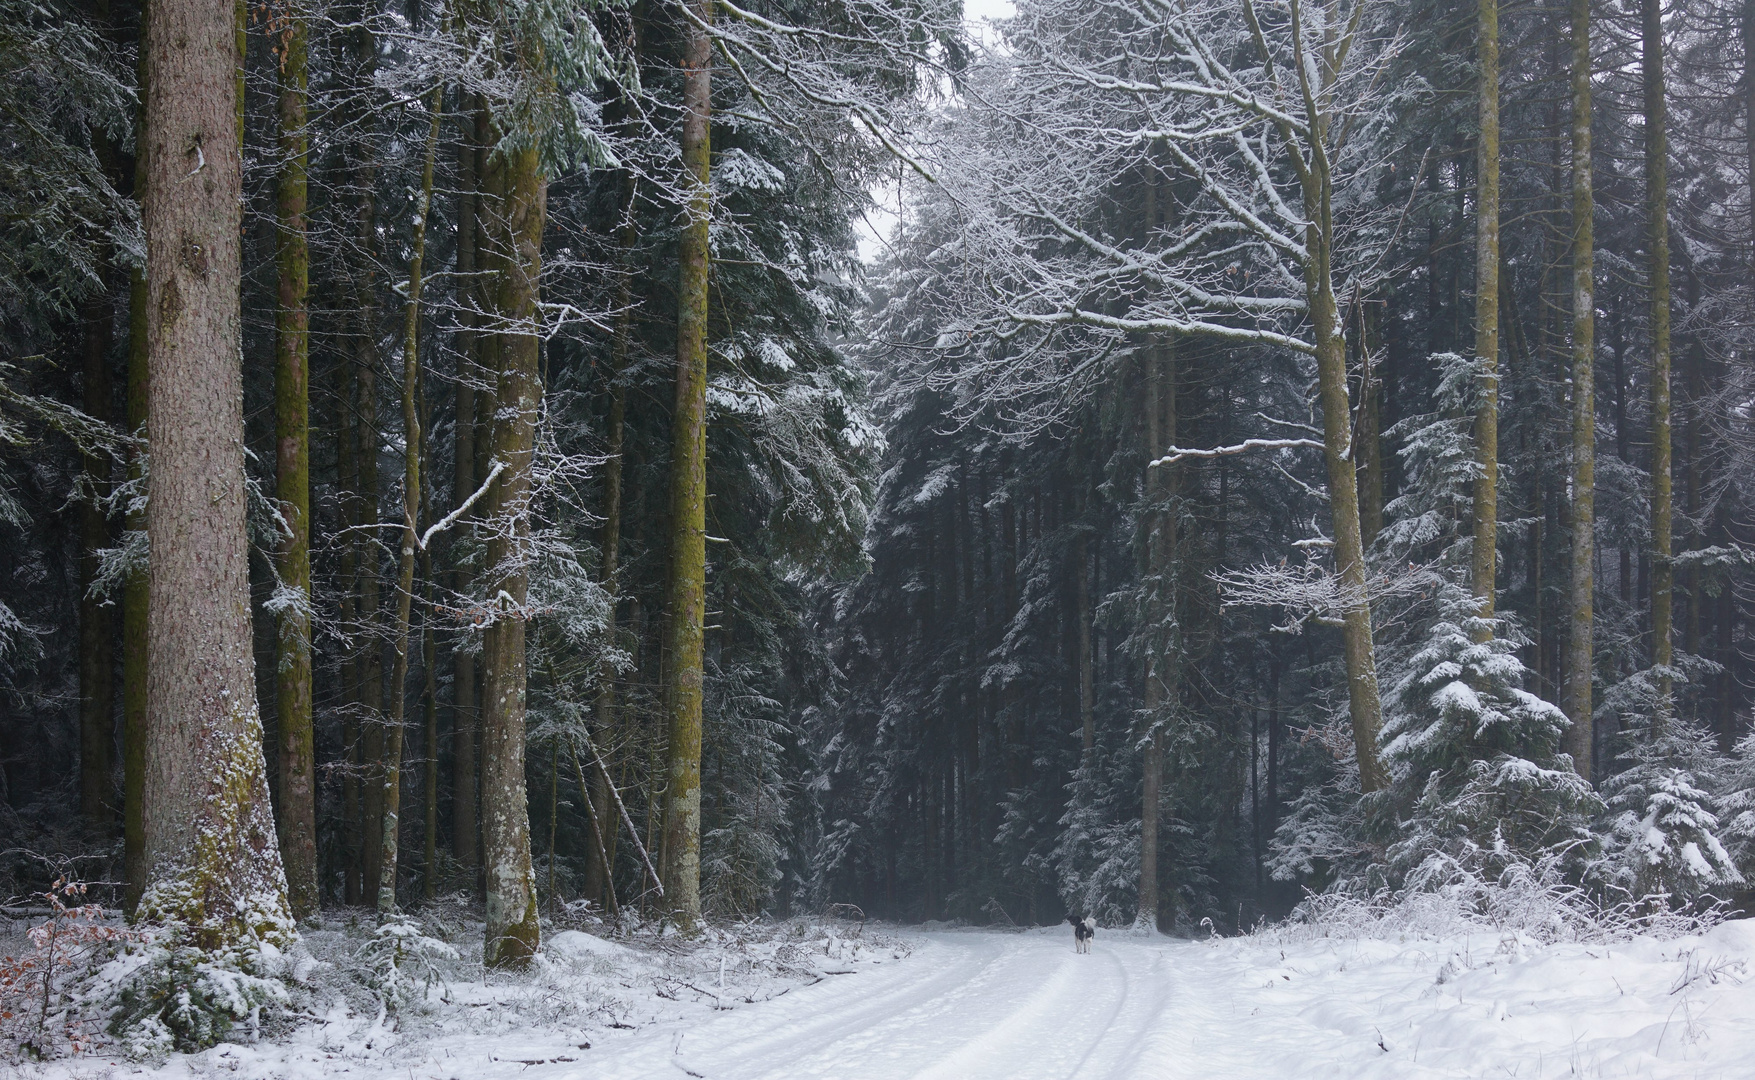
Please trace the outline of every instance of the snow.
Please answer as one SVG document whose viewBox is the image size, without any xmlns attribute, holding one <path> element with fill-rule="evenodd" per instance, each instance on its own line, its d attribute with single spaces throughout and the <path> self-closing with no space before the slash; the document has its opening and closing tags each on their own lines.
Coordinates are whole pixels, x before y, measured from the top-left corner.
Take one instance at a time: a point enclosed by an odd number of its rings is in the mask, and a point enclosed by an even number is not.
<svg viewBox="0 0 1755 1080">
<path fill-rule="evenodd" d="M 577 957 L 589 956 L 610 957 L 627 957 L 634 953 L 628 947 L 601 937 L 576 930 L 565 930 L 545 940 L 542 947 L 547 952 L 558 956 Z"/>
<path fill-rule="evenodd" d="M 450 985 L 429 1017 L 404 1023 L 336 1008 L 278 1041 L 228 1045 L 151 1070 L 88 1058 L 20 1068 L 32 1080 L 146 1076 L 451 1080 L 675 1080 L 690 1075 L 717 1080 L 1020 1080 L 1064 1078 L 1417 1080 L 1488 1076 L 1689 1078 L 1747 1077 L 1755 1050 L 1755 924 L 1732 921 L 1694 938 L 1542 946 L 1523 936 L 1488 933 L 1444 940 L 1311 938 L 1308 928 L 1197 942 L 1100 929 L 1090 955 L 1076 955 L 1066 926 L 1015 933 L 949 929 L 868 931 L 864 941 L 826 936 L 803 943 L 814 967 L 790 967 L 794 981 L 749 995 L 763 951 L 798 947 L 779 938 L 704 949 L 683 960 L 661 948 L 613 943 L 574 930 L 556 934 L 534 976 Z"/>
</svg>

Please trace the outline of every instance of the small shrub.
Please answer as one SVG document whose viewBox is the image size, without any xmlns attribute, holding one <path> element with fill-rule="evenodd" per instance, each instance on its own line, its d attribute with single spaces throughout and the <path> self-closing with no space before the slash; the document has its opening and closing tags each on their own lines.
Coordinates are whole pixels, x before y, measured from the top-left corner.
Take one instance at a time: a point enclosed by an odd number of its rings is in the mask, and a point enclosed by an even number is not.
<svg viewBox="0 0 1755 1080">
<path fill-rule="evenodd" d="M 163 941 L 147 941 L 123 961 L 127 971 L 118 983 L 110 1029 L 130 1055 L 143 1060 L 161 1060 L 173 1050 L 190 1054 L 213 1045 L 228 1036 L 239 1022 L 249 1021 L 253 1029 L 259 1027 L 263 1008 L 289 1005 L 289 993 L 280 979 L 266 970 L 277 955 L 266 947 L 251 957 L 209 953 L 184 943 L 173 929 Z"/>
<path fill-rule="evenodd" d="M 100 905 L 85 903 L 87 885 L 64 873 L 45 891 L 36 895 L 46 903 L 49 918 L 28 930 L 32 950 L 21 956 L 0 958 L 0 1031 L 17 1050 L 37 1060 L 80 1053 L 93 1041 L 94 1031 L 78 1007 L 79 989 L 88 982 L 106 954 L 118 943 L 133 939 L 135 933 L 109 919 Z"/>
</svg>

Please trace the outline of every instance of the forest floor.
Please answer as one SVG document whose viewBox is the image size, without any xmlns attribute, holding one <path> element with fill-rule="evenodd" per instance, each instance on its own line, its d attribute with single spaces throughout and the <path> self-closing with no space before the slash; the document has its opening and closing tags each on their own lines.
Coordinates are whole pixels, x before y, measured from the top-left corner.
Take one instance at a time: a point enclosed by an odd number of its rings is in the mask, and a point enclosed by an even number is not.
<svg viewBox="0 0 1755 1080">
<path fill-rule="evenodd" d="M 1016 932 L 840 928 L 794 923 L 726 935 L 706 947 L 618 945 L 575 931 L 554 936 L 535 974 L 504 980 L 438 981 L 394 1018 L 332 999 L 325 1014 L 277 1036 L 174 1058 L 157 1069 L 91 1055 L 14 1068 L 30 1080 L 221 1077 L 447 1080 L 756 1080 L 930 1080 L 1338 1078 L 1563 1077 L 1748 1078 L 1755 1055 L 1755 922 L 1729 922 L 1695 938 L 1543 946 L 1491 933 L 1438 941 L 1314 937 L 1309 931 L 1191 942 L 1124 932 L 1100 932 L 1090 955 L 1075 955 L 1067 927 Z"/>
</svg>

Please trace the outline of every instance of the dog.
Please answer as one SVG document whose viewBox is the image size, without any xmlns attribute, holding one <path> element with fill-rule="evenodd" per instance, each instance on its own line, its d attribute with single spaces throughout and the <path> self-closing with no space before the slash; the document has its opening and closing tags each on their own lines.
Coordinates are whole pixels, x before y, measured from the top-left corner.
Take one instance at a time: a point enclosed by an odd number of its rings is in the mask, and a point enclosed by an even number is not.
<svg viewBox="0 0 1755 1080">
<path fill-rule="evenodd" d="M 1094 917 L 1088 915 L 1083 917 L 1068 915 L 1067 920 L 1073 927 L 1075 939 L 1075 953 L 1088 954 L 1090 950 L 1090 944 L 1095 932 L 1096 926 Z"/>
</svg>

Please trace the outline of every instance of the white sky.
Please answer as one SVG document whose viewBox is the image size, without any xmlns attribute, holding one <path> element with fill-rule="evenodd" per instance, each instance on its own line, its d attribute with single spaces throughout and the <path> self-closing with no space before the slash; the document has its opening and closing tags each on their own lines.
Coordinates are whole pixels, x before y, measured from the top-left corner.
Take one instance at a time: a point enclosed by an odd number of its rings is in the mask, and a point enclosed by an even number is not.
<svg viewBox="0 0 1755 1080">
<path fill-rule="evenodd" d="M 878 205 L 856 224 L 858 240 L 858 254 L 861 261 L 869 264 L 883 248 L 884 242 L 897 219 L 897 189 L 892 183 L 873 190 L 874 199 Z M 988 25 L 991 21 L 1009 18 L 1016 14 L 1012 0 L 964 0 L 965 22 L 972 36 L 978 39 L 986 39 L 991 33 Z"/>
</svg>

